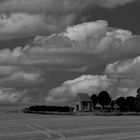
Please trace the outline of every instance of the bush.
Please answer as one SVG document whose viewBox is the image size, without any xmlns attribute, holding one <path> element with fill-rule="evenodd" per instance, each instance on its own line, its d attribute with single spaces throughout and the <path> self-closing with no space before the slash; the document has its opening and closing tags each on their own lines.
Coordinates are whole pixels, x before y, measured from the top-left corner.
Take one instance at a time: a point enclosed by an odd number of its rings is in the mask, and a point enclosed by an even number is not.
<svg viewBox="0 0 140 140">
<path fill-rule="evenodd" d="M 46 112 L 72 112 L 73 110 L 73 108 L 72 107 L 64 106 L 65 107 L 57 106 L 49 106 L 42 105 L 38 106 L 29 106 L 29 107 L 24 109 L 23 111 L 26 112 L 31 112 L 29 111 L 38 112 L 42 111 L 43 113 L 43 111 Z"/>
</svg>

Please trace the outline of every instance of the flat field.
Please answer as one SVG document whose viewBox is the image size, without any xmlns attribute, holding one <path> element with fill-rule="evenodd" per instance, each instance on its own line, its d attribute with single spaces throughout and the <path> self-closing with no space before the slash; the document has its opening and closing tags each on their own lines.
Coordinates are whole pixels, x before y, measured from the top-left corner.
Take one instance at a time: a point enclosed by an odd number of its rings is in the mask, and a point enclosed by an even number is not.
<svg viewBox="0 0 140 140">
<path fill-rule="evenodd" d="M 0 140 L 140 140 L 140 116 L 67 116 L 47 115 L 30 114 L 18 113 L 0 113 Z"/>
</svg>

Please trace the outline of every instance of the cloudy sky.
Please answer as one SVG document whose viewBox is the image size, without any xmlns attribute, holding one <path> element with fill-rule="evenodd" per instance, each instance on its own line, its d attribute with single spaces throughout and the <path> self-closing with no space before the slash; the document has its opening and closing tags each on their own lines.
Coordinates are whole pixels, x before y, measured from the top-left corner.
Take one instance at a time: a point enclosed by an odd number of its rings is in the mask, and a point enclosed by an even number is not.
<svg viewBox="0 0 140 140">
<path fill-rule="evenodd" d="M 140 4 L 139 0 L 0 0 L 0 103 L 44 103 L 54 105 L 59 105 L 72 104 L 73 97 L 79 92 L 85 92 L 90 95 L 94 93 L 97 94 L 102 90 L 107 90 L 113 99 L 117 98 L 119 96 L 136 96 L 136 88 L 140 87 L 140 15 Z"/>
</svg>

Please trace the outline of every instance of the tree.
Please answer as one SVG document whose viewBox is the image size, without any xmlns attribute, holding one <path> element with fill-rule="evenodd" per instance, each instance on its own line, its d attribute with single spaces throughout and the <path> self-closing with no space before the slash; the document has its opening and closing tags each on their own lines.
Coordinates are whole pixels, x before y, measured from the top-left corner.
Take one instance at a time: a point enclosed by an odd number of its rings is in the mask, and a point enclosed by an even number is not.
<svg viewBox="0 0 140 140">
<path fill-rule="evenodd" d="M 140 94 L 140 88 L 137 89 L 137 94 Z"/>
<path fill-rule="evenodd" d="M 113 99 L 110 104 L 112 112 L 115 108 L 115 101 Z"/>
<path fill-rule="evenodd" d="M 140 112 L 140 88 L 137 89 L 136 104 L 136 111 Z"/>
<path fill-rule="evenodd" d="M 136 98 L 131 96 L 130 96 L 126 98 L 126 105 L 128 110 L 131 111 L 135 111 L 136 109 Z"/>
<path fill-rule="evenodd" d="M 121 97 L 117 98 L 115 102 L 119 107 L 121 112 L 126 111 L 126 99 L 124 97 Z"/>
<path fill-rule="evenodd" d="M 98 102 L 98 98 L 96 94 L 92 94 L 91 98 L 93 105 L 93 109 L 95 109 L 96 105 Z"/>
<path fill-rule="evenodd" d="M 106 91 L 101 91 L 98 96 L 98 102 L 103 108 L 104 110 L 104 107 L 109 105 L 111 101 L 111 98 L 108 92 Z"/>
</svg>

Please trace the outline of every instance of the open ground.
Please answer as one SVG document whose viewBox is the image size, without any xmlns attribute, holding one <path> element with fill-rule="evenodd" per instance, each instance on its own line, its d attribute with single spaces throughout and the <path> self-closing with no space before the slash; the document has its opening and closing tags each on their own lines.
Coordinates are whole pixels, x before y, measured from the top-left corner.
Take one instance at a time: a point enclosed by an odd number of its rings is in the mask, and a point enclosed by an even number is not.
<svg viewBox="0 0 140 140">
<path fill-rule="evenodd" d="M 133 140 L 140 140 L 140 116 L 68 116 L 46 115 L 33 114 L 15 113 L 1 113 L 0 116 L 0 140 Z"/>
</svg>

